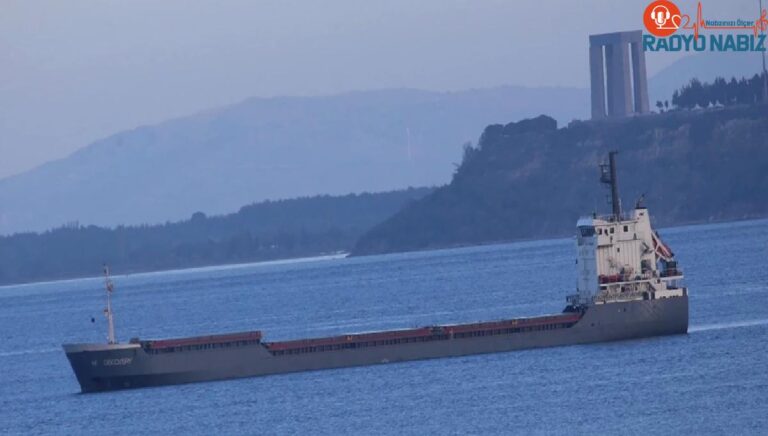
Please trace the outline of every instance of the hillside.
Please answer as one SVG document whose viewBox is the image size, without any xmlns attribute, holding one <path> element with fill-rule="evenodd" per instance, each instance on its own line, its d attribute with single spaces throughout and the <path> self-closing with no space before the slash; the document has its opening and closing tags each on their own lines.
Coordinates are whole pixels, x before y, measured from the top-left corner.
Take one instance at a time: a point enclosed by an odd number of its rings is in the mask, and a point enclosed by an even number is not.
<svg viewBox="0 0 768 436">
<path fill-rule="evenodd" d="M 483 133 L 477 149 L 468 149 L 450 184 L 411 204 L 361 237 L 352 253 L 363 254 L 415 250 L 527 238 L 538 238 L 572 234 L 575 220 L 581 215 L 606 210 L 606 191 L 599 186 L 597 163 L 612 149 L 618 150 L 619 182 L 624 204 L 629 207 L 644 193 L 655 224 L 661 226 L 693 222 L 729 220 L 768 216 L 768 106 L 761 105 L 708 111 L 678 112 L 605 122 L 577 122 L 558 130 L 554 119 L 545 116 L 506 125 L 489 125 Z"/>
<path fill-rule="evenodd" d="M 190 219 L 162 225 L 108 228 L 72 224 L 42 233 L 24 233 L 0 238 L 0 284 L 5 284 L 96 275 L 102 263 L 108 263 L 114 270 L 122 273 L 309 256 L 349 250 L 362 233 L 409 203 L 422 197 L 432 191 L 426 187 L 385 193 L 349 195 L 339 197 L 323 196 L 259 203 L 242 207 L 237 213 L 208 217 L 201 212 L 194 213 Z"/>
<path fill-rule="evenodd" d="M 588 93 L 583 89 L 505 87 L 449 93 L 406 90 L 369 91 L 322 97 L 253 98 L 231 106 L 196 115 L 119 133 L 87 146 L 66 158 L 0 181 L 0 234 L 31 230 L 41 231 L 73 221 L 104 226 L 140 224 L 182 219 L 201 209 L 213 214 L 229 213 L 250 202 L 318 195 L 342 195 L 352 192 L 379 192 L 411 186 L 429 186 L 447 183 L 454 163 L 460 162 L 462 144 L 475 138 L 476 132 L 491 122 L 523 118 L 547 110 L 554 99 L 561 102 L 554 116 L 567 120 L 586 114 Z"/>
</svg>

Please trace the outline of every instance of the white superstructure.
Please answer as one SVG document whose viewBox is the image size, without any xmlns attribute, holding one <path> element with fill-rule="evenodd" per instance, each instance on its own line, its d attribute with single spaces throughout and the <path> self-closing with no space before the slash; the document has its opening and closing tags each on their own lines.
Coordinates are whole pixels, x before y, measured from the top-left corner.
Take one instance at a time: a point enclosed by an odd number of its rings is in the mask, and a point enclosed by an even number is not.
<svg viewBox="0 0 768 436">
<path fill-rule="evenodd" d="M 602 181 L 611 186 L 613 214 L 605 216 L 593 216 L 580 219 L 577 224 L 577 269 L 578 273 L 577 293 L 568 297 L 568 301 L 573 305 L 600 304 L 622 301 L 675 297 L 687 295 L 687 291 L 682 285 L 683 274 L 678 268 L 672 252 L 652 228 L 647 208 L 638 203 L 629 216 L 621 213 L 616 177 L 614 151 L 610 155 L 610 164 L 604 166 Z"/>
</svg>

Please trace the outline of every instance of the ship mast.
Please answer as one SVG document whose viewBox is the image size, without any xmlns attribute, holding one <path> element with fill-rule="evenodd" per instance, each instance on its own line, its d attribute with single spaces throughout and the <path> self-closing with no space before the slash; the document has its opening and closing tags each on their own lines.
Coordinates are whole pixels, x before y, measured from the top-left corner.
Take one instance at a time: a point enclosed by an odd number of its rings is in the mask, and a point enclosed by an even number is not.
<svg viewBox="0 0 768 436">
<path fill-rule="evenodd" d="M 116 344 L 117 342 L 115 336 L 113 313 L 111 307 L 111 295 L 113 291 L 113 283 L 109 275 L 109 267 L 106 265 L 104 265 L 104 274 L 105 286 L 107 297 L 107 304 L 104 313 L 107 319 L 108 327 L 108 344 Z"/>
<path fill-rule="evenodd" d="M 601 172 L 601 182 L 610 186 L 611 192 L 612 215 L 617 222 L 621 219 L 621 205 L 618 190 L 618 184 L 616 168 L 615 155 L 619 153 L 616 151 L 609 151 L 609 160 L 608 164 L 600 164 Z"/>
</svg>

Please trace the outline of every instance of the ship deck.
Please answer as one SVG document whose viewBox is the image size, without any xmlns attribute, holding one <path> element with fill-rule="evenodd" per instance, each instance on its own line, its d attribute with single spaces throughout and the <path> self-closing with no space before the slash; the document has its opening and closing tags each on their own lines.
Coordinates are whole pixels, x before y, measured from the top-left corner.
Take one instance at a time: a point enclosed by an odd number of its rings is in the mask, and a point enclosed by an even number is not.
<svg viewBox="0 0 768 436">
<path fill-rule="evenodd" d="M 582 314 L 577 312 L 537 317 L 462 324 L 428 326 L 419 328 L 344 335 L 337 336 L 263 343 L 272 355 L 298 354 L 401 344 L 405 343 L 426 342 L 465 338 L 470 337 L 489 336 L 539 330 L 546 330 L 571 327 L 581 318 Z"/>
<path fill-rule="evenodd" d="M 582 312 L 569 312 L 562 314 L 474 323 L 438 325 L 417 328 L 348 334 L 336 336 L 266 342 L 262 342 L 262 331 L 253 331 L 216 335 L 142 341 L 134 338 L 133 343 L 140 343 L 143 348 L 151 353 L 177 352 L 193 350 L 260 344 L 274 356 L 319 352 L 422 342 L 426 342 L 484 336 L 489 336 L 543 330 L 550 330 L 571 327 L 581 319 Z"/>
</svg>

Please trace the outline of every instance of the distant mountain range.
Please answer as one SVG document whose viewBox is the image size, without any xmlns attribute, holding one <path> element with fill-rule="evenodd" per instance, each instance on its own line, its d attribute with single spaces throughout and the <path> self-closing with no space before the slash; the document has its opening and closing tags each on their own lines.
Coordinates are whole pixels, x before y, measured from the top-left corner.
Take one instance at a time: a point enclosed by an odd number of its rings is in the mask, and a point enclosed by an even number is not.
<svg viewBox="0 0 768 436">
<path fill-rule="evenodd" d="M 38 231 L 73 222 L 110 226 L 121 224 L 155 223 L 187 218 L 197 211 L 218 214 L 237 210 L 242 205 L 256 201 L 326 194 L 385 191 L 413 186 L 432 186 L 447 183 L 461 158 L 463 143 L 477 140 L 477 133 L 489 124 L 517 120 L 547 112 L 561 123 L 588 118 L 589 90 L 572 88 L 528 88 L 507 86 L 447 93 L 401 89 L 359 92 L 323 97 L 252 98 L 235 105 L 116 134 L 93 143 L 63 159 L 48 163 L 27 172 L 0 180 L 0 235 L 23 231 Z M 682 59 L 650 80 L 651 100 L 670 98 L 672 90 L 697 75 L 705 80 L 714 75 L 748 74 L 757 70 L 758 61 L 743 57 L 724 62 L 725 57 L 704 56 Z"/>
</svg>

